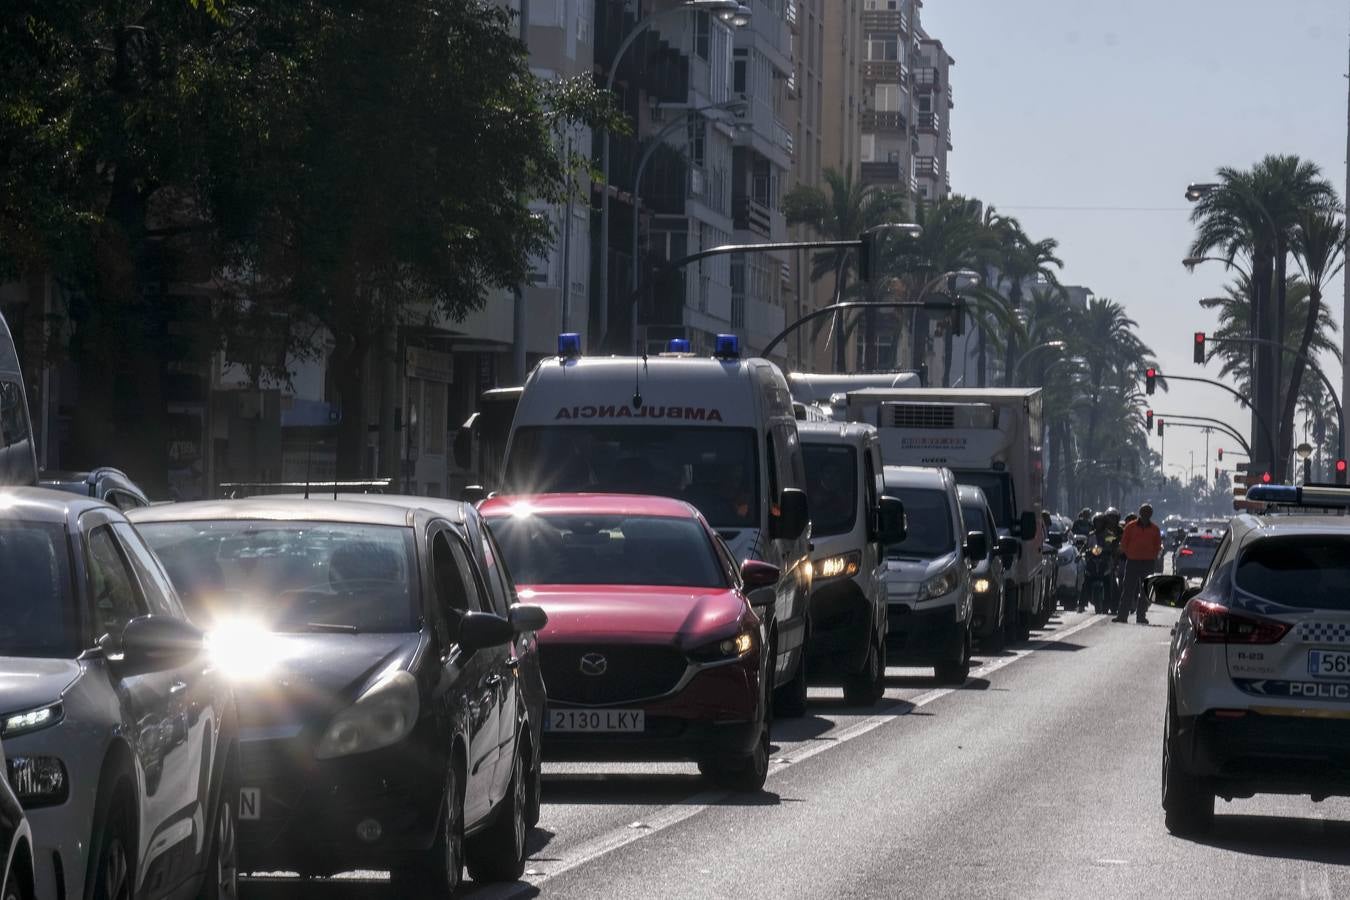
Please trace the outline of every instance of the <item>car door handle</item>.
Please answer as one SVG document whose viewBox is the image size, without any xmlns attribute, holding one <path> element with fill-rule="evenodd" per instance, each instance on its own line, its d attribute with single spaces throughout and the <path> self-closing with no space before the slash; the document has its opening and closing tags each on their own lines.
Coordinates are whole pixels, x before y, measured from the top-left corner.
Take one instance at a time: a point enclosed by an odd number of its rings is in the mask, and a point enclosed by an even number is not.
<svg viewBox="0 0 1350 900">
<path fill-rule="evenodd" d="M 186 682 L 180 680 L 172 683 L 169 690 L 169 694 L 177 694 L 187 689 L 188 686 Z"/>
</svg>

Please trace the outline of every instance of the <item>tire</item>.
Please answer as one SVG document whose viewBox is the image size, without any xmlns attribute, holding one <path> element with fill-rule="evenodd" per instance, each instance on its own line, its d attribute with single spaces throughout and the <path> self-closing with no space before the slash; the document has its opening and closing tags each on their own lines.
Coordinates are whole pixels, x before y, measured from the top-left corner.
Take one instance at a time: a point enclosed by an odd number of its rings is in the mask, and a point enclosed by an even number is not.
<svg viewBox="0 0 1350 900">
<path fill-rule="evenodd" d="M 1209 781 L 1189 773 L 1180 757 L 1175 732 L 1175 713 L 1169 700 L 1169 709 L 1166 721 L 1163 744 L 1162 783 L 1162 803 L 1167 831 L 1178 836 L 1191 836 L 1205 834 L 1213 827 L 1215 795 Z"/>
<path fill-rule="evenodd" d="M 526 859 L 526 844 L 528 828 L 526 824 L 528 765 L 521 750 L 517 749 L 513 761 L 512 773 L 504 803 L 499 807 L 493 823 L 466 842 L 466 859 L 468 872 L 473 881 L 478 883 L 516 881 L 524 874 Z"/>
<path fill-rule="evenodd" d="M 1005 648 L 1008 638 L 1008 628 L 1006 616 L 1006 609 L 1003 608 L 1005 602 L 1000 598 L 1000 609 L 995 612 L 1000 615 L 1000 619 L 988 635 L 980 641 L 981 648 L 985 653 L 994 654 L 1001 652 Z"/>
<path fill-rule="evenodd" d="M 453 767 L 448 774 L 437 833 L 430 847 L 416 858 L 392 870 L 390 882 L 393 896 L 403 897 L 450 898 L 460 886 L 464 865 L 464 830 L 463 797 L 460 773 Z"/>
<path fill-rule="evenodd" d="M 35 897 L 33 886 L 29 883 L 29 879 L 24 872 L 16 868 L 12 868 L 9 873 L 4 887 L 3 900 L 31 900 Z M 19 858 L 16 854 L 14 863 L 19 863 Z"/>
<path fill-rule="evenodd" d="M 885 682 L 885 659 L 884 640 L 879 644 L 875 640 L 868 652 L 862 671 L 846 677 L 844 684 L 844 697 L 846 705 L 855 706 L 870 706 L 876 704 L 884 696 Z"/>
<path fill-rule="evenodd" d="M 96 812 L 94 839 L 97 850 L 94 857 L 92 900 L 131 900 L 134 895 L 133 833 L 132 820 L 126 805 L 116 800 L 106 811 Z"/>
<path fill-rule="evenodd" d="M 972 642 L 969 628 L 967 625 L 962 642 L 959 659 L 946 661 L 935 666 L 935 677 L 941 684 L 956 686 L 963 685 L 968 678 L 971 667 L 971 646 Z"/>
<path fill-rule="evenodd" d="M 238 859 L 237 804 L 239 796 L 239 777 L 235 763 L 232 759 L 227 761 L 216 812 L 216 821 L 211 838 L 211 846 L 204 878 L 198 897 L 202 900 L 237 900 L 239 893 L 238 887 L 239 863 Z"/>
<path fill-rule="evenodd" d="M 536 750 L 532 752 L 532 759 L 527 777 L 526 792 L 525 822 L 528 828 L 533 828 L 537 826 L 541 818 L 542 798 L 542 754 Z"/>
<path fill-rule="evenodd" d="M 762 791 L 768 774 L 770 751 L 770 738 L 767 722 L 762 728 L 760 736 L 753 751 L 745 756 L 737 756 L 701 761 L 699 765 L 700 772 L 721 787 L 737 792 L 752 793 Z"/>
<path fill-rule="evenodd" d="M 777 690 L 774 696 L 774 711 L 776 716 L 783 718 L 801 718 L 807 714 L 807 666 L 806 641 L 805 635 L 799 653 L 799 662 L 797 671 L 792 680 Z"/>
</svg>

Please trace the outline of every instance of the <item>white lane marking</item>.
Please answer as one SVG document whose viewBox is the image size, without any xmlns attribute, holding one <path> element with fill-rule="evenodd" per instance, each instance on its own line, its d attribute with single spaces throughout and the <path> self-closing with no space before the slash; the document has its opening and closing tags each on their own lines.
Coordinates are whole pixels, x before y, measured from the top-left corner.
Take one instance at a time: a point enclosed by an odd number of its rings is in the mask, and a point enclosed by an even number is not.
<svg viewBox="0 0 1350 900">
<path fill-rule="evenodd" d="M 692 818 L 727 796 L 728 792 L 719 790 L 692 795 L 679 802 L 656 811 L 645 820 L 645 828 L 636 830 L 626 825 L 578 845 L 567 856 L 552 863 L 547 873 L 531 868 L 534 875 L 527 873 L 528 884 L 490 885 L 473 892 L 472 896 L 502 900 L 534 894 L 536 886 L 552 878 L 587 864 L 607 854 Z M 790 754 L 783 764 L 769 771 L 769 780 L 788 768 L 864 735 L 917 709 L 960 690 L 959 686 L 930 690 L 911 700 L 894 702 L 880 712 L 831 735 L 832 739 Z M 1056 643 L 1105 620 L 1095 616 L 1036 640 L 1026 647 L 1015 651 L 1013 655 L 992 660 L 972 670 L 972 677 L 983 677 L 1026 657 L 1041 648 Z"/>
</svg>

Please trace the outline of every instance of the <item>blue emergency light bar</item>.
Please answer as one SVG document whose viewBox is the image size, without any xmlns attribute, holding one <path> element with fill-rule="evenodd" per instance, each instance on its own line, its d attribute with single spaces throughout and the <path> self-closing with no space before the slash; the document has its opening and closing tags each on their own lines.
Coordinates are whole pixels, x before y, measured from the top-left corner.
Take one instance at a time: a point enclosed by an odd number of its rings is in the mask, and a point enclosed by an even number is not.
<svg viewBox="0 0 1350 900">
<path fill-rule="evenodd" d="M 1350 488 L 1324 485 L 1270 485 L 1263 484 L 1251 486 L 1247 490 L 1245 496 L 1246 500 L 1284 506 L 1297 506 L 1313 508 L 1343 509 L 1350 508 Z"/>
<path fill-rule="evenodd" d="M 715 358 L 726 360 L 734 360 L 740 357 L 739 337 L 734 334 L 716 334 L 713 354 Z"/>
<path fill-rule="evenodd" d="M 559 356 L 565 359 L 572 358 L 577 358 L 581 356 L 581 345 L 580 334 L 573 332 L 559 334 L 557 343 Z"/>
<path fill-rule="evenodd" d="M 685 338 L 672 338 L 668 340 L 667 348 L 667 352 L 674 353 L 686 353 L 690 352 L 691 345 L 689 340 Z"/>
</svg>

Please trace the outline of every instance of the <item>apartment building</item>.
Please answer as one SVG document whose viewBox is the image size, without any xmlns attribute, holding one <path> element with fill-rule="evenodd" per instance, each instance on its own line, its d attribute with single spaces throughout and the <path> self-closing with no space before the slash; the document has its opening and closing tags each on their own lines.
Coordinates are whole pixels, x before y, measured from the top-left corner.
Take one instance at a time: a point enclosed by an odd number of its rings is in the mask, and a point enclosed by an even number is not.
<svg viewBox="0 0 1350 900">
<path fill-rule="evenodd" d="M 932 200 L 948 195 L 952 189 L 947 157 L 952 148 L 951 115 L 954 105 L 949 72 L 956 62 L 945 50 L 941 41 L 930 37 L 920 26 L 917 30 L 917 52 L 913 58 L 914 65 L 911 73 L 913 89 L 914 135 L 911 145 L 914 150 L 912 187 L 913 195 L 921 200 Z"/>
</svg>

